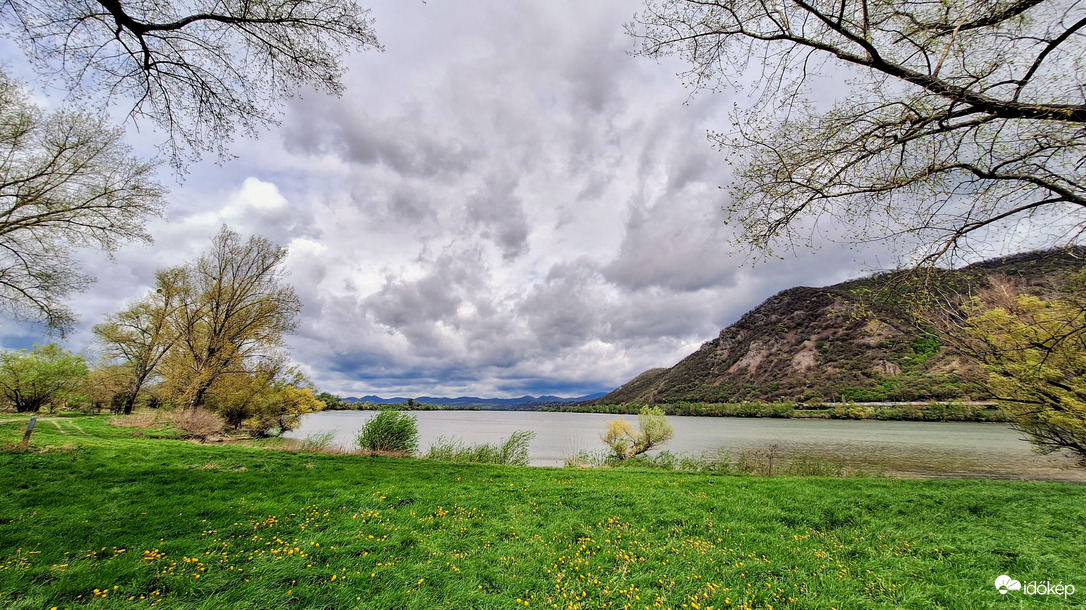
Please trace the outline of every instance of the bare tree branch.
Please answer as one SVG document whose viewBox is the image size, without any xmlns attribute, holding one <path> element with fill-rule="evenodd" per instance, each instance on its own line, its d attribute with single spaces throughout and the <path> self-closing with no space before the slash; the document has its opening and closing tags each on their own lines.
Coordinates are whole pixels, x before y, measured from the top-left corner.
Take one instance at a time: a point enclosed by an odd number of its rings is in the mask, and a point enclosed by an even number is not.
<svg viewBox="0 0 1086 610">
<path fill-rule="evenodd" d="M 226 158 L 228 144 L 238 129 L 247 135 L 276 122 L 283 102 L 305 85 L 336 96 L 342 92 L 342 55 L 353 50 L 380 49 L 369 14 L 352 0 L 176 0 L 169 2 L 146 0 L 6 0 L 0 4 L 0 22 L 21 43 L 43 74 L 59 76 L 74 96 L 105 96 L 107 103 L 129 103 L 128 116 L 134 122 L 147 120 L 163 130 L 167 138 L 164 147 L 178 171 L 207 151 Z"/>
<path fill-rule="evenodd" d="M 882 0 L 849 3 L 838 0 L 649 0 L 627 31 L 642 42 L 639 54 L 652 57 L 676 54 L 689 65 L 682 79 L 696 89 L 719 89 L 749 78 L 751 65 L 771 66 L 754 105 L 734 112 L 735 131 L 710 135 L 714 144 L 740 159 L 728 214 L 741 231 L 739 240 L 764 255 L 776 244 L 793 244 L 825 215 L 855 227 L 857 241 L 909 232 L 931 246 L 916 257 L 929 262 L 1030 219 L 1036 247 L 1051 247 L 1057 239 L 1078 240 L 1086 229 L 1086 75 L 1079 67 L 1086 50 L 1086 4 L 1056 0 L 998 0 L 982 3 L 961 0 L 939 3 Z M 853 83 L 832 106 L 802 102 L 811 56 L 823 57 Z"/>
</svg>

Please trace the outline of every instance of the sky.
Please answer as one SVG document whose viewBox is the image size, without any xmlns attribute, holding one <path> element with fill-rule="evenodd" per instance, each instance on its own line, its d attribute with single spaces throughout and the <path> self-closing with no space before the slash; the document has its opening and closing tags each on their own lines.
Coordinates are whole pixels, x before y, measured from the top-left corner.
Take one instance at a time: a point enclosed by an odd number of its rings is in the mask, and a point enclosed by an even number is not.
<svg viewBox="0 0 1086 610">
<path fill-rule="evenodd" d="M 639 0 L 548 1 L 376 0 L 369 3 L 383 50 L 347 56 L 346 90 L 340 99 L 306 91 L 286 104 L 281 125 L 231 145 L 234 160 L 195 162 L 182 182 L 164 167 L 161 181 L 170 188 L 166 218 L 149 222 L 154 245 L 127 245 L 110 258 L 98 251 L 79 252 L 78 261 L 98 279 L 91 288 L 69 299 L 81 322 L 61 343 L 93 358 L 92 325 L 150 290 L 155 271 L 199 257 L 223 223 L 244 235 L 258 234 L 290 249 L 285 266 L 303 305 L 297 333 L 286 339 L 292 360 L 322 389 L 342 396 L 576 396 L 612 390 L 648 368 L 672 366 L 768 297 L 793 285 L 823 286 L 896 265 L 895 243 L 853 247 L 821 234 L 820 245 L 761 262 L 734 243 L 724 216 L 730 178 L 727 152 L 712 148 L 706 132 L 728 129 L 732 104 L 743 104 L 749 91 L 691 92 L 676 76 L 682 65 L 632 56 L 636 43 L 622 28 L 640 8 Z M 13 349 L 56 340 L 37 325 L 0 322 L 0 346 Z M 129 139 L 138 151 L 153 151 L 156 133 L 129 128 Z M 31 80 L 15 50 L 0 46 L 15 77 Z"/>
</svg>

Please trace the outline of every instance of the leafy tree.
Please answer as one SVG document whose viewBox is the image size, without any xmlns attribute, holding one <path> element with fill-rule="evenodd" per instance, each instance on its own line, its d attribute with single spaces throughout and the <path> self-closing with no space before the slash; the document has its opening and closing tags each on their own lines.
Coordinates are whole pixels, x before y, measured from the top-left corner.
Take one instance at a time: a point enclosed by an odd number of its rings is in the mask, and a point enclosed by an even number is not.
<svg viewBox="0 0 1086 610">
<path fill-rule="evenodd" d="M 348 409 L 349 407 L 348 403 L 338 396 L 327 392 L 321 392 L 315 397 L 324 404 L 324 409 L 335 410 Z"/>
<path fill-rule="evenodd" d="M 83 381 L 87 378 L 88 369 L 83 357 L 75 355 L 54 343 L 44 346 L 36 344 L 31 351 L 21 350 L 0 354 L 0 396 L 19 412 L 37 412 L 44 406 L 54 407 L 63 405 L 77 396 Z"/>
<path fill-rule="evenodd" d="M 635 431 L 629 422 L 622 419 L 618 419 L 608 422 L 606 433 L 600 438 L 611 449 L 613 457 L 622 460 L 628 459 L 646 452 L 663 444 L 674 437 L 674 430 L 660 407 L 645 407 L 641 408 L 638 418 L 640 431 Z"/>
<path fill-rule="evenodd" d="M 324 404 L 315 398 L 311 389 L 295 381 L 279 379 L 272 383 L 268 391 L 262 397 L 248 423 L 253 430 L 262 435 L 267 435 L 273 430 L 279 435 L 297 428 L 302 415 L 323 410 Z"/>
<path fill-rule="evenodd" d="M 156 273 L 156 289 L 132 305 L 127 309 L 112 315 L 93 329 L 97 341 L 103 348 L 103 355 L 109 360 L 121 362 L 119 391 L 122 403 L 121 411 L 125 414 L 131 413 L 140 390 L 155 371 L 158 365 L 178 340 L 178 334 L 172 320 L 183 294 L 181 281 L 184 271 L 175 267 Z"/>
<path fill-rule="evenodd" d="M 247 373 L 222 375 L 209 390 L 206 403 L 232 427 L 238 429 L 245 426 L 264 437 L 274 431 L 279 434 L 295 429 L 300 422 L 301 415 L 322 410 L 325 405 L 313 395 L 311 383 L 297 370 L 290 368 L 281 371 L 277 369 L 265 369 Z"/>
<path fill-rule="evenodd" d="M 201 406 L 209 389 L 221 376 L 249 372 L 261 365 L 274 368 L 282 357 L 280 350 L 283 335 L 294 331 L 300 303 L 292 287 L 285 283 L 281 264 L 288 251 L 259 236 L 243 241 L 239 234 L 224 226 L 213 239 L 211 251 L 175 274 L 160 277 L 160 281 L 176 282 L 177 286 L 160 284 L 159 291 L 176 291 L 180 298 L 170 317 L 177 341 L 164 357 L 159 371 L 176 404 L 192 407 Z"/>
<path fill-rule="evenodd" d="M 161 378 L 156 398 L 177 406 L 194 408 L 203 406 L 211 394 L 213 406 L 235 429 L 254 414 L 255 405 L 266 399 L 269 388 L 304 387 L 312 399 L 311 384 L 290 370 L 284 380 L 279 380 L 286 356 L 280 351 L 283 334 L 293 331 L 301 305 L 291 286 L 285 283 L 281 264 L 288 251 L 256 235 L 244 241 L 239 234 L 224 226 L 212 240 L 211 250 L 188 265 L 157 272 L 155 290 L 128 308 L 110 316 L 94 329 L 108 361 L 117 363 L 127 374 L 124 392 L 124 409 L 128 413 L 140 390 L 151 377 Z M 287 400 L 283 389 L 280 403 L 283 416 L 273 416 L 282 431 L 290 428 L 290 412 L 317 407 L 299 394 Z"/>
<path fill-rule="evenodd" d="M 340 55 L 353 49 L 379 48 L 369 14 L 351 0 L 168 0 L 6 0 L 0 4 L 0 24 L 20 43 L 43 75 L 57 75 L 74 95 L 103 96 L 108 103 L 126 97 L 131 103 L 128 117 L 137 122 L 146 119 L 161 128 L 168 138 L 166 145 L 176 167 L 208 150 L 224 157 L 225 147 L 238 126 L 247 134 L 276 120 L 282 100 L 306 86 L 337 95 L 342 92 Z"/>
<path fill-rule="evenodd" d="M 1086 105 L 1083 101 L 1086 5 L 1055 0 L 1015 0 L 922 2 L 915 0 L 647 0 L 644 10 L 627 30 L 642 41 L 640 54 L 655 58 L 676 53 L 689 67 L 681 76 L 694 89 L 738 88 L 739 81 L 758 81 L 759 92 L 734 113 L 735 132 L 711 134 L 711 140 L 738 163 L 728 218 L 742 229 L 738 239 L 761 252 L 776 244 L 810 241 L 822 220 L 839 219 L 861 238 L 889 238 L 898 233 L 913 233 L 930 245 L 919 254 L 930 262 L 989 237 L 1002 242 L 1005 231 L 1019 223 L 1035 242 L 1055 243 L 1080 237 L 1086 225 Z M 832 73 L 843 100 L 832 105 L 809 102 L 813 75 Z"/>
<path fill-rule="evenodd" d="M 1049 299 L 1021 293 L 1006 284 L 973 299 L 966 307 L 967 319 L 951 334 L 956 340 L 959 348 L 977 358 L 988 372 L 992 390 L 1015 427 L 1029 435 L 1031 442 L 1043 453 L 1067 449 L 1078 455 L 1081 465 L 1086 466 L 1086 270 L 1078 273 L 1067 291 Z"/>
<path fill-rule="evenodd" d="M 91 368 L 83 384 L 82 394 L 90 411 L 98 414 L 104 407 L 108 407 L 111 412 L 119 414 L 131 414 L 132 407 L 128 402 L 131 372 L 122 365 L 107 364 Z"/>
<path fill-rule="evenodd" d="M 110 251 L 129 241 L 151 241 L 144 227 L 148 217 L 160 214 L 164 191 L 153 179 L 154 164 L 138 161 L 123 142 L 123 131 L 109 125 L 102 116 L 81 112 L 45 112 L 30 102 L 26 92 L 0 72 L 0 306 L 18 317 L 41 321 L 62 331 L 71 325 L 75 317 L 62 299 L 89 284 L 92 278 L 81 272 L 70 256 L 75 248 L 91 246 Z"/>
</svg>

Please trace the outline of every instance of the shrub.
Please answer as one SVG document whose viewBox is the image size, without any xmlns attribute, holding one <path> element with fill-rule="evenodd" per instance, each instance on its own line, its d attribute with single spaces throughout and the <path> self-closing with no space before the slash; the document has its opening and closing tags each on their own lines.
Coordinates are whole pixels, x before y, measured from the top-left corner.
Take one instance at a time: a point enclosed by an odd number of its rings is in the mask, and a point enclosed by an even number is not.
<svg viewBox="0 0 1086 610">
<path fill-rule="evenodd" d="M 459 462 L 518 465 L 529 466 L 529 455 L 528 451 L 530 442 L 535 436 L 535 432 L 519 430 L 512 433 L 509 438 L 496 445 L 486 443 L 469 446 L 465 446 L 462 440 L 441 438 L 431 447 L 425 457 L 430 459 Z"/>
<path fill-rule="evenodd" d="M 607 456 L 606 452 L 602 450 L 593 452 L 591 451 L 582 450 L 577 453 L 567 458 L 564 463 L 564 467 L 575 468 L 583 468 L 602 467 L 607 461 Z"/>
<path fill-rule="evenodd" d="M 417 422 L 415 416 L 402 412 L 390 410 L 382 410 L 365 424 L 361 430 L 357 439 L 357 443 L 362 450 L 412 454 L 418 449 L 418 435 Z"/>
<path fill-rule="evenodd" d="M 182 432 L 185 437 L 203 442 L 210 436 L 220 433 L 227 423 L 217 414 L 201 407 L 182 409 L 171 412 L 169 418 L 170 422 Z"/>
<path fill-rule="evenodd" d="M 627 421 L 619 419 L 608 422 L 606 433 L 600 438 L 611 449 L 613 457 L 623 460 L 642 454 L 653 448 L 662 444 L 674 437 L 674 430 L 663 411 L 658 407 L 646 407 L 641 408 L 638 418 L 640 431 L 635 432 L 632 427 Z"/>
</svg>

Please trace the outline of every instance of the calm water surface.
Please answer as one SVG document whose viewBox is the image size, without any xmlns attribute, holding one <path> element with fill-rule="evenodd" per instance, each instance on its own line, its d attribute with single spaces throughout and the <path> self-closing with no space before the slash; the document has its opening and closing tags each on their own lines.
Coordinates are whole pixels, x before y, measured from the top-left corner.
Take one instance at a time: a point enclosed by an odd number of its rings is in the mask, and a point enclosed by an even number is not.
<svg viewBox="0 0 1086 610">
<path fill-rule="evenodd" d="M 764 450 L 776 443 L 783 457 L 805 454 L 825 458 L 869 471 L 883 471 L 894 476 L 919 477 L 982 477 L 1020 479 L 1045 479 L 1086 482 L 1086 469 L 1076 467 L 1073 460 L 1065 456 L 1044 456 L 1034 453 L 1019 433 L 1002 424 L 978 423 L 906 422 L 670 416 L 676 437 L 664 447 L 675 454 L 696 455 L 723 449 L 735 457 L 741 452 Z M 500 442 L 515 430 L 531 430 L 537 433 L 530 446 L 531 464 L 538 466 L 561 466 L 566 459 L 583 450 L 597 451 L 603 448 L 600 438 L 606 422 L 619 416 L 604 414 L 504 411 L 413 411 L 418 421 L 421 452 L 441 437 L 461 439 L 467 444 Z M 351 448 L 360 429 L 374 412 L 328 411 L 304 416 L 300 428 L 287 436 L 298 439 L 333 430 L 336 444 Z M 624 416 L 633 423 L 636 416 Z"/>
</svg>

